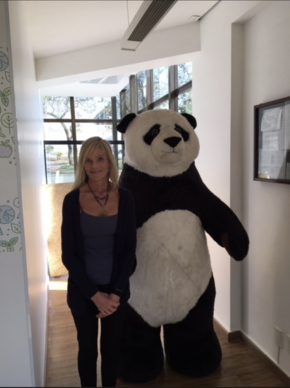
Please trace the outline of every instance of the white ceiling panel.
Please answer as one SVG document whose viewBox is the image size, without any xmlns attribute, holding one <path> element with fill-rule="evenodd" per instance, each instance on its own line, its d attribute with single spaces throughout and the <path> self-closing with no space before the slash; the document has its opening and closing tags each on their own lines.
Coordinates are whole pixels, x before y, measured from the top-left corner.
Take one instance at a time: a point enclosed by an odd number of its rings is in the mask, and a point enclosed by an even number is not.
<svg viewBox="0 0 290 388">
<path fill-rule="evenodd" d="M 104 1 L 94 0 L 89 1 L 81 0 L 50 1 L 44 0 L 22 0 L 23 7 L 27 23 L 29 33 L 35 58 L 46 57 L 106 43 L 121 40 L 122 37 L 139 8 L 143 1 L 131 0 L 127 1 L 119 0 L 115 1 L 109 0 Z M 191 15 L 197 15 L 202 16 L 212 8 L 217 2 L 217 0 L 213 1 L 205 0 L 199 1 L 191 0 L 185 1 L 178 1 L 158 25 L 155 30 L 168 28 L 192 22 Z"/>
</svg>

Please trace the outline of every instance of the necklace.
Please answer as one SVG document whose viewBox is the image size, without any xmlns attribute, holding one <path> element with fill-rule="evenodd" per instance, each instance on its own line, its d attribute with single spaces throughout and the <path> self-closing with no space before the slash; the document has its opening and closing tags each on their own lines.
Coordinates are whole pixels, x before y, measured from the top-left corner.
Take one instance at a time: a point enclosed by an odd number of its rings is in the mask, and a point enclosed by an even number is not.
<svg viewBox="0 0 290 388">
<path fill-rule="evenodd" d="M 101 207 L 102 209 L 102 216 L 106 216 L 107 215 L 106 211 L 104 207 L 106 204 L 108 200 L 109 196 L 108 191 L 106 195 L 107 196 L 101 197 L 97 197 L 99 196 L 95 195 L 88 182 L 87 183 L 89 188 L 93 195 L 95 199 Z M 101 203 L 100 200 L 105 200 L 104 204 Z"/>
</svg>

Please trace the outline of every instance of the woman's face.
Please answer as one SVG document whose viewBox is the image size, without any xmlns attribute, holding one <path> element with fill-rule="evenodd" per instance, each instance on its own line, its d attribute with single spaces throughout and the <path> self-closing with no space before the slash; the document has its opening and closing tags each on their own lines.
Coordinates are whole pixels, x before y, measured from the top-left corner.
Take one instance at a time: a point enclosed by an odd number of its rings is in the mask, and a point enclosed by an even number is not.
<svg viewBox="0 0 290 388">
<path fill-rule="evenodd" d="M 93 182 L 98 182 L 104 180 L 108 181 L 109 161 L 106 155 L 105 151 L 100 148 L 96 148 L 90 152 L 87 157 L 84 163 L 84 169 L 87 175 L 89 180 Z"/>
</svg>

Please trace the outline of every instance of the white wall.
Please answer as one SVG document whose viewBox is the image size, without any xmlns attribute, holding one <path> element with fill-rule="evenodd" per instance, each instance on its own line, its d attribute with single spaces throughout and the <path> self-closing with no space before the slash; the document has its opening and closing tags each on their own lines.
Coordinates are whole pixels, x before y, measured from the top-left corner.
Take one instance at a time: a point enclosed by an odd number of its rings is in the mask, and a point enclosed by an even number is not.
<svg viewBox="0 0 290 388">
<path fill-rule="evenodd" d="M 32 348 L 30 312 L 27 285 L 27 269 L 25 259 L 24 236 L 23 231 L 22 204 L 19 179 L 20 169 L 17 149 L 14 145 L 17 134 L 16 130 L 13 85 L 11 78 L 12 67 L 9 52 L 9 31 L 7 5 L 5 1 L 0 1 L 0 55 L 1 59 L 0 66 L 0 90 L 8 95 L 6 101 L 1 98 L 0 103 L 0 171 L 1 180 L 0 203 L 0 314 L 0 386 L 32 386 L 34 382 L 34 371 L 32 359 Z"/>
<path fill-rule="evenodd" d="M 17 125 L 14 132 L 17 158 L 16 175 L 13 180 L 17 178 L 19 196 L 23 211 L 22 244 L 22 250 L 17 254 L 22 256 L 22 270 L 16 270 L 12 268 L 12 260 L 8 261 L 10 272 L 4 273 L 6 289 L 1 292 L 1 297 L 11 298 L 11 287 L 17 301 L 6 302 L 7 317 L 17 315 L 17 319 L 12 320 L 6 317 L 6 326 L 8 333 L 17 321 L 17 330 L 6 341 L 8 345 L 0 350 L 1 358 L 0 367 L 4 369 L 0 376 L 0 381 L 5 378 L 5 384 L 9 386 L 43 386 L 45 369 L 46 324 L 47 316 L 47 286 L 48 276 L 46 254 L 46 244 L 42 216 L 42 184 L 44 180 L 44 168 L 41 108 L 35 78 L 34 61 L 30 44 L 26 36 L 25 20 L 23 19 L 22 2 L 10 1 L 9 6 L 9 14 L 11 46 L 9 48 L 11 62 L 10 71 L 13 88 L 12 98 L 14 103 L 15 121 Z M 25 363 L 19 359 L 19 355 L 25 352 L 24 341 L 29 343 L 30 360 L 26 355 Z M 22 286 L 21 291 L 16 295 L 15 288 Z M 25 303 L 21 301 L 28 294 L 29 299 Z M 11 357 L 7 360 L 7 348 L 11 353 Z M 7 10 L 5 22 L 8 24 L 8 10 Z M 26 307 L 26 312 L 21 311 Z"/>
<path fill-rule="evenodd" d="M 201 21 L 200 31 L 201 41 L 201 51 L 193 54 L 192 86 L 193 92 L 193 114 L 197 120 L 197 127 L 196 131 L 201 143 L 201 150 L 196 162 L 197 166 L 206 185 L 241 217 L 240 198 L 237 198 L 235 202 L 231 204 L 231 190 L 235 187 L 232 183 L 232 169 L 239 172 L 239 168 L 231 156 L 231 147 L 236 145 L 236 140 L 232 138 L 238 133 L 238 127 L 232 126 L 232 71 L 232 48 L 232 23 L 240 17 L 259 7 L 259 1 L 220 1 Z M 215 317 L 229 331 L 238 330 L 240 323 L 235 314 L 231 315 L 231 307 L 240 303 L 239 279 L 241 270 L 241 263 L 234 263 L 229 257 L 224 249 L 220 247 L 208 237 L 217 291 L 215 307 Z M 232 281 L 231 272 L 236 281 Z M 233 103 L 236 105 L 236 99 Z"/>
<path fill-rule="evenodd" d="M 243 181 L 244 191 L 244 219 L 251 238 L 251 250 L 243 269 L 243 311 L 242 330 L 267 354 L 277 361 L 277 348 L 274 343 L 274 325 L 285 332 L 284 340 L 285 346 L 280 355 L 280 366 L 290 376 L 290 354 L 287 354 L 287 343 L 286 334 L 290 335 L 290 189 L 290 185 L 257 182 L 253 181 L 253 106 L 262 103 L 290 96 L 290 1 L 276 1 L 244 25 L 244 63 L 245 79 L 243 141 L 244 166 L 245 172 Z"/>
<path fill-rule="evenodd" d="M 229 331 L 241 329 L 260 349 L 278 363 L 278 350 L 274 342 L 274 326 L 278 326 L 286 334 L 290 334 L 290 284 L 289 280 L 290 268 L 289 252 L 290 208 L 290 185 L 253 182 L 253 105 L 290 96 L 290 55 L 289 51 L 290 31 L 290 1 L 222 1 L 201 20 L 201 51 L 193 54 L 193 112 L 198 122 L 197 133 L 200 139 L 201 151 L 196 163 L 202 177 L 210 189 L 233 208 L 240 217 L 249 235 L 250 241 L 250 249 L 247 258 L 241 263 L 236 263 L 209 238 L 211 254 L 217 289 L 215 315 L 219 322 Z M 290 371 L 289 355 L 285 349 L 280 352 L 279 367 L 289 375 Z M 242 310 L 236 307 L 242 304 Z"/>
</svg>

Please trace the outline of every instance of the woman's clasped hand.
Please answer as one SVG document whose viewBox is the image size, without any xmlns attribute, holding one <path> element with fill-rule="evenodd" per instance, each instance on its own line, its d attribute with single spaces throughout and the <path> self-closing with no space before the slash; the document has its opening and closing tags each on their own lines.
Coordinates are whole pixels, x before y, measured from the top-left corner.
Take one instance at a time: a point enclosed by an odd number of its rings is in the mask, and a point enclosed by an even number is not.
<svg viewBox="0 0 290 388">
<path fill-rule="evenodd" d="M 95 316 L 99 318 L 104 318 L 112 314 L 116 311 L 120 304 L 119 300 L 121 299 L 116 295 L 114 294 L 108 294 L 101 292 L 98 291 L 91 299 L 95 304 L 99 311 L 99 312 L 100 313 Z"/>
</svg>

